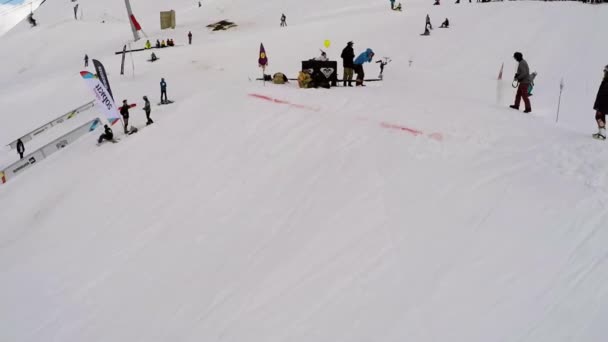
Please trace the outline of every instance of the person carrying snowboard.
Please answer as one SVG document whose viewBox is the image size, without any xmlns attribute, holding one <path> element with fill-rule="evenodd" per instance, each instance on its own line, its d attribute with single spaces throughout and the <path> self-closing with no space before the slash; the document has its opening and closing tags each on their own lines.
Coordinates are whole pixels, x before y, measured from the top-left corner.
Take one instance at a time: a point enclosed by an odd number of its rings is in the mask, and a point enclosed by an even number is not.
<svg viewBox="0 0 608 342">
<path fill-rule="evenodd" d="M 369 48 L 364 52 L 362 53 L 354 60 L 354 71 L 357 73 L 356 86 L 366 86 L 363 84 L 365 75 L 364 73 L 363 64 L 367 62 L 368 63 L 372 61 L 374 54 L 373 50 Z"/>
<path fill-rule="evenodd" d="M 132 107 L 128 104 L 126 98 L 124 101 L 123 99 L 123 104 L 120 109 L 120 113 L 123 117 L 124 125 L 124 133 L 127 134 L 128 134 L 129 111 L 129 107 L 130 109 Z"/>
<path fill-rule="evenodd" d="M 283 13 L 281 17 L 281 21 L 280 25 L 281 27 L 285 27 L 287 26 L 286 21 L 286 17 L 284 13 Z"/>
<path fill-rule="evenodd" d="M 604 69 L 604 76 L 599 88 L 593 108 L 596 112 L 596 121 L 598 125 L 598 133 L 592 135 L 595 139 L 606 140 L 606 115 L 608 112 L 608 65 L 606 65 Z"/>
<path fill-rule="evenodd" d="M 523 59 L 523 55 L 519 52 L 515 52 L 513 56 L 518 63 L 518 67 L 517 72 L 514 77 L 514 81 L 518 81 L 518 84 L 514 106 L 513 104 L 509 107 L 514 109 L 519 110 L 521 99 L 523 98 L 525 106 L 524 113 L 531 113 L 531 106 L 528 94 L 528 91 L 531 80 L 530 79 L 529 67 L 527 62 Z"/>
<path fill-rule="evenodd" d="M 16 144 L 17 151 L 21 159 L 25 158 L 23 157 L 25 150 L 24 144 L 23 143 L 21 139 L 18 139 L 17 142 L 17 146 Z"/>
<path fill-rule="evenodd" d="M 164 78 L 161 78 L 160 86 L 161 90 L 161 104 L 165 104 L 168 103 L 167 92 L 167 85 Z"/>
<path fill-rule="evenodd" d="M 104 124 L 104 133 L 100 135 L 99 139 L 98 140 L 98 144 L 100 144 L 105 140 L 109 141 L 113 141 L 113 133 L 111 128 L 106 124 L 105 126 Z"/>
<path fill-rule="evenodd" d="M 147 96 L 143 96 L 143 99 L 145 102 L 143 109 L 145 111 L 147 120 L 146 125 L 149 125 L 155 122 L 150 118 L 151 110 L 151 106 Z"/>
<path fill-rule="evenodd" d="M 343 78 L 343 86 L 347 86 L 352 87 L 353 72 L 354 64 L 354 58 L 355 56 L 353 48 L 353 42 L 349 41 L 346 46 L 341 53 L 341 57 L 343 60 L 344 73 Z"/>
<path fill-rule="evenodd" d="M 193 44 L 192 43 L 192 34 L 190 30 L 188 34 L 187 37 L 188 35 L 189 45 Z"/>
</svg>

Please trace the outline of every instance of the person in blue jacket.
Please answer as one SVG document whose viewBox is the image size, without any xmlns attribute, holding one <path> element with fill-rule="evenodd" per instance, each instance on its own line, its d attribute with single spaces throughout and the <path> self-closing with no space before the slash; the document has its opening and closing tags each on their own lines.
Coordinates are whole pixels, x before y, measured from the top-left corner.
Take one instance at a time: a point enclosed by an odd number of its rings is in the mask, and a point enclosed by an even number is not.
<svg viewBox="0 0 608 342">
<path fill-rule="evenodd" d="M 354 70 L 357 75 L 356 84 L 356 86 L 363 86 L 364 74 L 363 64 L 367 62 L 368 63 L 372 61 L 374 54 L 373 50 L 369 48 L 364 52 L 362 53 L 355 59 L 354 64 Z"/>
</svg>

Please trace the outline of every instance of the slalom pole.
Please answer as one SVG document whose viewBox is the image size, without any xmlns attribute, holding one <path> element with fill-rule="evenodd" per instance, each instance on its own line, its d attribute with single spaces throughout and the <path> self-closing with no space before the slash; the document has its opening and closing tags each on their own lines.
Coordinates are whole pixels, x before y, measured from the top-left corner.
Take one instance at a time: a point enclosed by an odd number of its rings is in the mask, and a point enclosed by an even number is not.
<svg viewBox="0 0 608 342">
<path fill-rule="evenodd" d="M 560 108 L 561 104 L 561 97 L 564 86 L 563 77 L 560 82 L 560 91 L 558 100 L 558 104 L 556 118 L 556 123 L 558 123 L 559 117 Z"/>
</svg>

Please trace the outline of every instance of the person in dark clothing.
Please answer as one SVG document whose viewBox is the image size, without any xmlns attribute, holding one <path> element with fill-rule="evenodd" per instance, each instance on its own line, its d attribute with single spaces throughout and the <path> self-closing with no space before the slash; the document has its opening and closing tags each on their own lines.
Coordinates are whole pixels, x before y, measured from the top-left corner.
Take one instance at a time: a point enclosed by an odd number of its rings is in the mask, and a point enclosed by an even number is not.
<svg viewBox="0 0 608 342">
<path fill-rule="evenodd" d="M 87 67 L 88 67 L 89 58 L 87 54 L 85 54 L 84 61 L 84 66 Z"/>
<path fill-rule="evenodd" d="M 159 40 L 157 39 L 155 46 L 157 48 L 161 48 L 161 44 Z"/>
<path fill-rule="evenodd" d="M 164 78 L 161 78 L 160 86 L 161 90 L 161 104 L 165 104 L 168 102 L 167 93 L 167 85 Z"/>
<path fill-rule="evenodd" d="M 18 138 L 16 147 L 18 152 L 20 156 L 20 159 L 23 159 L 24 151 L 25 153 L 25 148 L 23 143 L 21 139 L 19 139 Z"/>
<path fill-rule="evenodd" d="M 36 21 L 33 17 L 33 13 L 30 13 L 27 18 L 28 22 L 33 26 L 31 27 L 35 27 L 37 26 L 37 22 Z"/>
<path fill-rule="evenodd" d="M 435 0 L 434 6 L 435 5 L 440 5 L 440 0 Z"/>
<path fill-rule="evenodd" d="M 111 141 L 113 140 L 113 134 L 112 130 L 108 125 L 104 125 L 104 133 L 100 135 L 99 139 L 98 140 L 98 144 L 101 144 L 104 140 Z"/>
<path fill-rule="evenodd" d="M 394 10 L 394 6 L 395 0 L 390 0 L 391 8 L 391 10 Z"/>
<path fill-rule="evenodd" d="M 123 104 L 120 109 L 120 113 L 123 117 L 124 125 L 124 133 L 127 134 L 128 134 L 129 111 L 130 106 L 127 102 L 127 100 L 123 100 Z"/>
<path fill-rule="evenodd" d="M 189 45 L 193 44 L 192 43 L 192 34 L 190 30 L 188 34 Z"/>
<path fill-rule="evenodd" d="M 433 28 L 431 22 L 430 16 L 427 14 L 426 18 L 425 31 L 428 29 L 432 30 Z"/>
<path fill-rule="evenodd" d="M 147 120 L 146 125 L 150 125 L 150 124 L 154 123 L 150 116 L 151 112 L 151 106 L 147 96 L 143 96 L 143 99 L 145 102 L 143 109 L 145 111 Z"/>
<path fill-rule="evenodd" d="M 449 28 L 449 21 L 447 17 L 440 27 L 441 28 Z"/>
<path fill-rule="evenodd" d="M 355 56 L 353 48 L 353 42 L 349 41 L 346 46 L 341 53 L 341 57 L 343 60 L 344 73 L 343 78 L 343 86 L 347 86 L 352 87 L 352 82 L 354 70 L 354 58 Z"/>
<path fill-rule="evenodd" d="M 601 84 L 598 91 L 595 102 L 593 107 L 596 112 L 595 118 L 598 125 L 598 133 L 594 134 L 593 137 L 598 139 L 605 140 L 606 138 L 606 116 L 608 113 L 608 65 L 606 65 L 604 69 L 604 76 Z"/>
<path fill-rule="evenodd" d="M 280 27 L 281 25 L 281 27 L 285 27 L 287 26 L 286 22 L 286 18 L 285 14 L 282 14 L 281 19 Z"/>
<path fill-rule="evenodd" d="M 530 79 L 529 67 L 527 63 L 523 58 L 523 54 L 519 52 L 515 52 L 513 56 L 518 63 L 518 67 L 517 72 L 514 77 L 514 81 L 518 81 L 518 84 L 514 106 L 513 104 L 509 107 L 511 108 L 519 110 L 521 99 L 523 98 L 525 106 L 524 113 L 531 113 L 531 106 L 528 94 L 528 91 L 531 80 Z"/>
</svg>

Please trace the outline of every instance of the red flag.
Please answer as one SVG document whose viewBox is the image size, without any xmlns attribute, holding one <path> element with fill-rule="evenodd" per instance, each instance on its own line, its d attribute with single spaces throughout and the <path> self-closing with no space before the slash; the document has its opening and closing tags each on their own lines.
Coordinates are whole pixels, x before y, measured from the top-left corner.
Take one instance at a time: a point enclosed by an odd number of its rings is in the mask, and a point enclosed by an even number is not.
<svg viewBox="0 0 608 342">
<path fill-rule="evenodd" d="M 139 31 L 142 29 L 140 25 L 136 19 L 134 15 L 131 15 L 130 17 L 133 24 L 136 30 Z"/>
<path fill-rule="evenodd" d="M 261 42 L 260 49 L 258 63 L 260 67 L 264 68 L 266 67 L 268 63 L 268 59 L 263 45 Z"/>
</svg>

